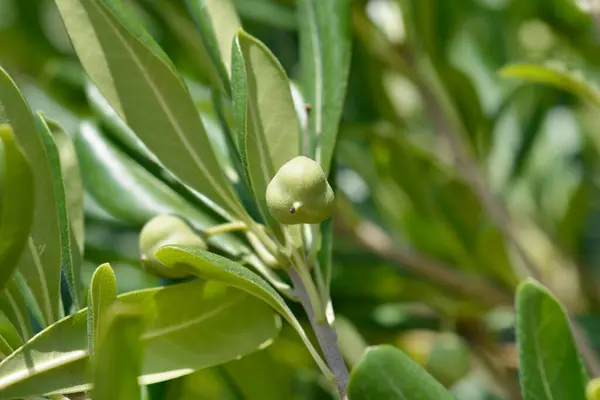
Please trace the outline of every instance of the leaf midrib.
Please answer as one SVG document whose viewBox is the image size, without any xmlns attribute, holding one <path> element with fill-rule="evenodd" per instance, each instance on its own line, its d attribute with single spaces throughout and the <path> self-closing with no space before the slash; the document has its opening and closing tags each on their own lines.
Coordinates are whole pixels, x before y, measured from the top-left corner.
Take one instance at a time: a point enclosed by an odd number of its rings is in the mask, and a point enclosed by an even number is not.
<svg viewBox="0 0 600 400">
<path fill-rule="evenodd" d="M 101 5 L 96 4 L 96 6 L 103 15 L 108 24 L 111 26 L 115 35 L 129 52 L 135 64 L 140 71 L 142 76 L 154 94 L 165 114 L 169 123 L 173 128 L 180 141 L 185 145 L 194 162 L 209 182 L 213 188 L 232 211 L 237 212 L 239 217 L 243 217 L 244 213 L 240 206 L 231 200 L 229 196 L 222 190 L 220 185 L 215 181 L 212 175 L 208 170 L 187 139 L 180 125 L 177 121 L 168 105 L 161 96 L 158 88 L 148 74 L 143 64 L 139 59 L 136 53 L 128 43 L 109 16 L 105 15 L 108 11 L 102 9 Z"/>
<path fill-rule="evenodd" d="M 171 334 L 179 330 L 189 328 L 217 315 L 226 309 L 246 299 L 248 295 L 242 292 L 238 294 L 234 295 L 233 299 L 208 312 L 193 319 L 194 322 L 190 324 L 189 321 L 168 327 L 164 327 L 158 330 L 158 334 L 152 331 L 148 332 L 142 336 L 142 341 L 149 341 L 158 337 L 162 334 L 166 335 Z M 88 350 L 85 346 L 83 349 L 75 349 L 65 353 L 59 357 L 50 360 L 41 365 L 47 364 L 51 368 L 39 368 L 40 364 L 36 365 L 34 369 L 38 374 L 43 373 L 76 361 L 83 359 L 89 355 Z M 28 374 L 22 376 L 23 368 L 18 370 L 0 379 L 0 390 L 6 388 L 31 376 L 28 369 L 24 371 Z M 10 378 L 17 374 L 17 379 L 11 380 Z"/>
</svg>

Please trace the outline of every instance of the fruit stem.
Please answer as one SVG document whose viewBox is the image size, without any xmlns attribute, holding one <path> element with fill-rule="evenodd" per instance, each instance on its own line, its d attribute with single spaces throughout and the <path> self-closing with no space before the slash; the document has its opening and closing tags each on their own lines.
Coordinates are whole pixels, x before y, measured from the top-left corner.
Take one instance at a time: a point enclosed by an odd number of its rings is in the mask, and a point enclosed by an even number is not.
<svg viewBox="0 0 600 400">
<path fill-rule="evenodd" d="M 307 266 L 301 259 L 297 251 L 293 251 L 292 257 L 294 260 L 292 269 L 295 269 L 308 295 L 315 320 L 320 323 L 326 321 L 325 309 L 321 300 L 321 297 L 317 289 Z"/>
<path fill-rule="evenodd" d="M 248 226 L 244 222 L 240 221 L 234 221 L 234 222 L 219 224 L 207 229 L 203 233 L 203 237 L 208 238 L 215 235 L 225 233 L 238 231 L 242 231 L 244 232 L 248 230 Z"/>
</svg>

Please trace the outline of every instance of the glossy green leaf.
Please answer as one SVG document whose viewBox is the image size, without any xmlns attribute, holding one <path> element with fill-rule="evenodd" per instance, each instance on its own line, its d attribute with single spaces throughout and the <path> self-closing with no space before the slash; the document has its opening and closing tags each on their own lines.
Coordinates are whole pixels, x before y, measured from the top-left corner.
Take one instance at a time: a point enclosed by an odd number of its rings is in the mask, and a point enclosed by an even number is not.
<svg viewBox="0 0 600 400">
<path fill-rule="evenodd" d="M 24 275 L 42 311 L 45 323 L 49 324 L 59 319 L 62 315 L 60 299 L 61 247 L 60 239 L 59 216 L 57 210 L 59 204 L 56 195 L 56 188 L 51 155 L 47 151 L 42 134 L 37 129 L 35 121 L 28 106 L 13 81 L 4 70 L 0 68 L 0 102 L 4 109 L 5 116 L 12 127 L 16 138 L 26 156 L 30 161 L 34 179 L 35 203 L 33 224 L 29 239 L 19 261 L 18 268 Z"/>
<path fill-rule="evenodd" d="M 517 342 L 519 350 L 520 379 L 524 400 L 552 400 L 585 398 L 585 389 L 588 378 L 578 354 L 564 309 L 553 295 L 544 287 L 532 279 L 528 279 L 519 285 L 517 292 L 516 305 L 517 319 L 516 324 Z"/>
<path fill-rule="evenodd" d="M 591 82 L 586 79 L 580 72 L 569 70 L 564 67 L 550 64 L 545 65 L 531 64 L 515 64 L 503 67 L 499 72 L 501 77 L 518 79 L 526 82 L 543 84 L 552 86 L 566 91 L 578 96 L 583 100 L 588 101 L 600 107 L 600 90 Z"/>
<path fill-rule="evenodd" d="M 202 193 L 238 218 L 247 217 L 215 156 L 201 120 L 185 85 L 169 63 L 154 48 L 149 40 L 139 40 L 134 33 L 142 29 L 123 25 L 123 18 L 119 17 L 100 0 L 55 0 L 74 47 L 86 71 L 115 111 L 136 133 L 144 143 L 168 169 L 185 183 Z"/>
<path fill-rule="evenodd" d="M 327 377 L 331 377 L 331 373 L 317 351 L 308 338 L 302 327 L 280 295 L 264 280 L 240 264 L 210 252 L 178 246 L 166 246 L 159 249 L 156 253 L 156 257 L 167 266 L 172 266 L 177 264 L 179 269 L 185 266 L 190 267 L 190 272 L 202 278 L 217 281 L 244 291 L 267 303 L 281 315 L 298 333 L 318 365 Z"/>
<path fill-rule="evenodd" d="M 257 39 L 240 30 L 236 37 L 233 50 L 232 84 L 236 133 L 241 156 L 246 168 L 249 180 L 256 200 L 268 226 L 281 238 L 281 227 L 269 214 L 265 196 L 267 186 L 281 166 L 299 154 L 299 126 L 290 89 L 290 85 L 285 72 L 275 57 L 266 46 Z"/>
<path fill-rule="evenodd" d="M 117 302 L 110 307 L 102 318 L 102 323 L 98 339 L 98 355 L 94 358 L 93 375 L 94 388 L 92 394 L 92 400 L 141 400 L 141 389 L 138 383 L 138 377 L 141 373 L 143 350 L 141 338 L 144 326 L 144 314 L 138 305 L 125 304 Z"/>
<path fill-rule="evenodd" d="M 80 177 L 71 170 L 68 178 L 78 181 L 70 183 L 70 189 L 76 186 L 81 193 L 75 195 L 76 199 L 72 197 L 72 203 L 77 202 L 72 214 L 69 208 L 70 203 L 66 191 L 66 183 L 62 174 L 64 170 L 60 157 L 59 149 L 52 133 L 62 132 L 62 128 L 55 122 L 45 118 L 41 113 L 36 113 L 35 118 L 37 127 L 44 144 L 46 154 L 52 173 L 54 195 L 56 200 L 56 211 L 58 215 L 58 221 L 60 236 L 61 260 L 62 268 L 65 274 L 70 294 L 76 309 L 82 308 L 82 292 L 81 271 L 82 255 L 80 249 L 84 246 L 82 241 L 80 246 L 76 238 L 77 233 L 72 227 L 70 219 L 71 215 L 75 216 L 77 220 L 76 224 L 79 234 L 83 235 L 82 194 Z M 69 138 L 63 138 L 63 147 L 65 141 Z M 75 157 L 74 153 L 69 157 Z M 83 236 L 78 239 L 83 240 Z"/>
<path fill-rule="evenodd" d="M 349 400 L 433 400 L 455 400 L 452 395 L 416 362 L 399 349 L 388 345 L 368 347 L 361 359 L 352 370 L 348 387 L 348 396 Z"/>
<path fill-rule="evenodd" d="M 277 333 L 280 321 L 269 306 L 242 291 L 218 283 L 196 280 L 162 288 L 155 288 L 119 295 L 118 301 L 141 307 L 147 326 L 142 337 L 144 352 L 140 384 L 148 384 L 176 378 L 190 373 L 197 369 L 209 367 L 235 359 L 268 345 Z M 89 389 L 89 359 L 87 349 L 87 310 L 85 309 L 48 327 L 0 364 L 0 399 L 26 397 L 48 393 L 70 393 Z"/>
<path fill-rule="evenodd" d="M 325 173 L 329 174 L 330 166 L 334 150 L 345 97 L 349 71 L 351 51 L 350 4 L 347 0 L 332 0 L 328 1 L 314 0 L 299 0 L 298 5 L 298 10 L 300 41 L 300 56 L 302 65 L 303 81 L 303 93 L 306 101 L 312 105 L 310 116 L 311 155 L 320 163 Z"/>
<path fill-rule="evenodd" d="M 10 126 L 5 124 L 0 124 L 0 138 L 3 148 L 3 167 L 1 172 L 4 190 L 0 194 L 0 202 L 3 206 L 0 210 L 0 256 L 0 291 L 10 278 L 16 266 L 20 255 L 26 244 L 33 221 L 34 198 L 33 175 L 28 161 L 16 141 Z"/>
<path fill-rule="evenodd" d="M 85 186 L 89 194 L 107 211 L 112 215 L 139 228 L 154 216 L 166 213 L 177 214 L 187 219 L 196 229 L 201 231 L 223 222 L 191 205 L 163 183 L 109 142 L 95 125 L 85 121 L 75 135 L 74 142 L 82 169 Z M 290 292 L 290 287 L 252 253 L 249 247 L 234 234 L 227 233 L 212 236 L 207 240 L 209 244 L 235 257 L 243 258 L 264 277 L 280 290 Z"/>
<path fill-rule="evenodd" d="M 231 70 L 232 46 L 233 39 L 241 25 L 240 21 L 234 6 L 232 0 L 185 0 L 188 8 L 201 33 L 202 40 L 221 78 L 225 90 L 229 93 L 230 89 L 229 81 Z"/>
<path fill-rule="evenodd" d="M 89 296 L 88 304 L 87 321 L 88 354 L 93 358 L 96 355 L 94 349 L 97 343 L 98 332 L 102 329 L 100 326 L 100 322 L 105 312 L 115 300 L 117 296 L 117 284 L 114 272 L 109 264 L 101 264 L 94 272 L 92 276 L 91 282 L 88 294 Z"/>
</svg>

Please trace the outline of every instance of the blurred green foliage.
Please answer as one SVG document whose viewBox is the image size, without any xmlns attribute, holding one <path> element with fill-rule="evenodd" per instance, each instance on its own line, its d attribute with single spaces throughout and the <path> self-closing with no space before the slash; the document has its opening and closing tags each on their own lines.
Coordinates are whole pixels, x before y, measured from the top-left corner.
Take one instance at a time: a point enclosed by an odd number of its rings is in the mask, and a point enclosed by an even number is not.
<svg viewBox="0 0 600 400">
<path fill-rule="evenodd" d="M 581 321 L 583 328 L 600 324 L 600 220 L 598 102 L 594 95 L 600 75 L 600 19 L 589 8 L 595 1 L 555 0 L 350 0 L 354 44 L 348 88 L 336 151 L 338 205 L 334 220 L 333 263 L 331 291 L 335 312 L 352 324 L 338 329 L 342 341 L 350 329 L 357 329 L 366 344 L 391 344 L 413 353 L 403 335 L 417 332 L 425 338 L 447 331 L 458 333 L 468 345 L 473 360 L 469 373 L 450 388 L 459 400 L 517 399 L 518 387 L 512 299 L 518 282 L 533 271 Z M 198 206 L 219 222 L 220 216 L 200 203 L 194 195 L 172 181 L 146 153 L 95 104 L 87 79 L 72 49 L 56 7 L 51 0 L 0 0 L 0 63 L 14 77 L 29 103 L 60 123 L 75 142 L 85 187 L 85 260 L 82 275 L 87 286 L 97 265 L 109 261 L 115 270 L 119 293 L 156 286 L 162 281 L 142 269 L 137 246 L 139 230 L 147 220 L 168 208 L 180 210 Z M 149 399 L 326 399 L 332 397 L 304 347 L 288 326 L 270 348 L 240 360 L 148 387 Z M 219 77 L 182 0 L 128 0 L 140 20 L 182 72 L 220 159 L 227 159 L 226 136 L 218 113 L 232 121 L 231 109 L 217 110 L 212 101 Z M 235 2 L 244 29 L 264 42 L 278 58 L 291 79 L 301 81 L 296 7 L 294 0 L 240 0 Z M 546 66 L 559 75 L 527 84 L 522 73 L 498 72 L 513 63 Z M 97 123 L 101 130 L 94 148 L 77 127 L 84 120 Z M 597 329 L 589 328 L 593 346 L 600 347 Z"/>
</svg>

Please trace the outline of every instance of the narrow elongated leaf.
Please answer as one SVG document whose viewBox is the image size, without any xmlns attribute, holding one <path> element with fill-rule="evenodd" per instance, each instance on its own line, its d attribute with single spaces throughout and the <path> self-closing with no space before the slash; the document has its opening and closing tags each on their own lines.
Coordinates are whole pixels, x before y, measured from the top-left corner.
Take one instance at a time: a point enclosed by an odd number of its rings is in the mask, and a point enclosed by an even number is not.
<svg viewBox="0 0 600 400">
<path fill-rule="evenodd" d="M 198 230 L 203 231 L 223 221 L 189 204 L 167 186 L 118 149 L 103 136 L 96 126 L 86 122 L 81 127 L 76 134 L 74 141 L 84 177 L 84 182 L 87 190 L 100 205 L 112 215 L 124 221 L 140 227 L 154 216 L 165 213 L 176 214 L 186 218 Z M 244 258 L 272 284 L 282 291 L 290 291 L 290 287 L 279 278 L 272 270 L 268 268 L 253 254 L 246 244 L 233 234 L 226 233 L 212 236 L 208 240 L 209 244 L 234 257 Z"/>
<path fill-rule="evenodd" d="M 53 121 L 49 123 L 42 114 L 37 113 L 35 117 L 38 130 L 43 141 L 46 154 L 52 173 L 54 196 L 56 200 L 56 211 L 58 214 L 58 224 L 60 235 L 60 247 L 62 268 L 66 276 L 70 294 L 76 309 L 80 309 L 82 302 L 81 298 L 82 294 L 81 267 L 82 257 L 79 245 L 75 239 L 75 233 L 71 228 L 68 197 L 66 193 L 65 182 L 62 175 L 63 170 L 61 164 L 59 150 L 54 139 L 49 125 L 52 124 L 54 131 L 62 131 L 62 129 L 57 123 Z M 76 205 L 75 215 L 82 212 L 81 205 Z M 78 179 L 79 177 L 71 174 L 70 179 Z M 83 226 L 78 226 L 81 234 L 83 233 Z M 82 214 L 77 224 L 82 224 Z M 71 184 L 81 186 L 81 182 Z"/>
<path fill-rule="evenodd" d="M 232 44 L 234 36 L 241 27 L 240 21 L 234 6 L 232 0 L 185 0 L 188 8 L 201 33 L 201 37 L 213 63 L 217 70 L 221 78 L 225 90 L 229 93 L 230 89 L 229 81 L 231 70 Z"/>
<path fill-rule="evenodd" d="M 141 399 L 141 392 L 138 379 L 142 369 L 142 357 L 143 351 L 141 338 L 144 326 L 143 312 L 138 305 L 127 305 L 117 302 L 110 307 L 102 318 L 102 327 L 99 333 L 98 342 L 98 352 L 94 362 L 94 389 L 92 395 L 93 400 L 132 400 Z"/>
<path fill-rule="evenodd" d="M 214 282 L 196 280 L 182 284 L 127 293 L 118 297 L 118 301 L 137 306 L 143 311 L 147 326 L 142 336 L 144 352 L 140 384 L 149 384 L 179 377 L 199 369 L 230 361 L 268 345 L 277 333 L 280 321 L 269 306 L 242 291 Z M 90 389 L 89 362 L 86 336 L 87 310 L 85 309 L 52 325 L 37 335 L 0 364 L 0 399 L 19 398 L 52 393 L 68 393 Z"/>
<path fill-rule="evenodd" d="M 452 395 L 416 362 L 400 350 L 388 345 L 368 347 L 362 358 L 352 371 L 348 387 L 348 394 L 349 400 L 447 400 L 455 400 Z"/>
<path fill-rule="evenodd" d="M 0 312 L 0 360 L 5 358 L 9 355 L 23 344 L 23 340 L 18 332 L 14 326 L 6 316 L 3 312 Z"/>
<path fill-rule="evenodd" d="M 28 161 L 16 141 L 9 125 L 1 124 L 0 129 L 0 138 L 3 144 L 4 161 L 3 170 L 3 190 L 0 195 L 0 202 L 3 206 L 0 210 L 0 267 L 0 291 L 10 278 L 16 266 L 20 255 L 26 244 L 30 231 L 33 219 L 34 201 L 33 175 Z"/>
<path fill-rule="evenodd" d="M 110 104 L 162 163 L 184 182 L 209 198 L 240 219 L 247 217 L 214 154 L 202 122 L 185 86 L 170 64 L 145 35 L 139 41 L 141 27 L 125 26 L 119 11 L 119 17 L 100 0 L 55 0 L 74 47 L 86 71 Z M 114 9 L 116 3 L 110 2 Z"/>
<path fill-rule="evenodd" d="M 267 186 L 281 166 L 299 154 L 299 126 L 290 89 L 290 84 L 282 67 L 265 45 L 255 38 L 240 30 L 236 37 L 233 50 L 233 66 L 232 81 L 234 108 L 238 142 L 242 159 L 245 165 L 254 196 L 269 227 L 277 234 L 281 234 L 281 228 L 268 211 L 265 196 Z"/>
<path fill-rule="evenodd" d="M 178 246 L 166 246 L 159 249 L 156 253 L 157 258 L 167 266 L 177 265 L 179 269 L 187 266 L 191 272 L 205 279 L 221 282 L 244 291 L 267 303 L 281 315 L 298 333 L 321 370 L 327 377 L 331 377 L 331 373 L 310 341 L 300 324 L 279 294 L 266 282 L 261 278 L 241 265 L 224 257 L 205 251 Z"/>
<path fill-rule="evenodd" d="M 581 73 L 574 72 L 558 66 L 549 65 L 527 64 L 507 65 L 498 72 L 502 77 L 518 79 L 532 83 L 537 83 L 549 85 L 566 91 L 578 96 L 583 100 L 588 101 L 600 107 L 600 90 L 589 81 L 586 80 Z"/>
<path fill-rule="evenodd" d="M 83 254 L 84 248 L 84 211 L 83 200 L 84 196 L 81 175 L 74 146 L 71 139 L 58 123 L 48 118 L 44 118 L 47 125 L 58 150 L 60 161 L 60 170 L 63 181 L 67 207 L 69 226 L 79 250 L 79 254 Z"/>
<path fill-rule="evenodd" d="M 328 1 L 314 0 L 298 0 L 298 9 L 301 58 L 303 77 L 303 91 L 306 101 L 312 105 L 312 110 L 310 116 L 310 136 L 313 141 L 311 148 L 312 154 L 321 165 L 326 174 L 328 174 L 334 149 L 345 96 L 349 71 L 351 50 L 351 39 L 349 2 L 345 0 L 332 0 Z"/>
<path fill-rule="evenodd" d="M 21 292 L 15 282 L 15 278 L 12 278 L 0 294 L 0 309 L 17 330 L 20 336 L 23 341 L 27 340 L 31 337 L 33 332 L 26 304 Z"/>
<path fill-rule="evenodd" d="M 34 178 L 35 203 L 33 224 L 30 236 L 22 253 L 17 267 L 24 275 L 42 311 L 44 321 L 48 324 L 59 319 L 62 314 L 60 303 L 61 248 L 58 212 L 58 204 L 55 191 L 55 177 L 52 171 L 52 164 L 48 154 L 41 134 L 37 132 L 36 124 L 29 108 L 13 81 L 4 70 L 0 68 L 0 103 L 3 107 L 5 116 L 12 127 L 17 140 L 30 162 Z"/>
<path fill-rule="evenodd" d="M 537 282 L 530 279 L 522 283 L 518 288 L 516 301 L 517 313 L 516 331 L 519 351 L 520 379 L 524 400 L 553 400 L 585 398 L 585 389 L 588 378 L 585 372 L 572 337 L 568 320 L 562 307 L 550 292 Z"/>
<path fill-rule="evenodd" d="M 107 309 L 115 300 L 117 296 L 117 284 L 114 272 L 109 264 L 101 264 L 94 272 L 90 285 L 87 318 L 88 354 L 93 358 L 95 354 L 94 348 L 97 342 L 98 333 L 100 329 L 99 322 Z"/>
</svg>

